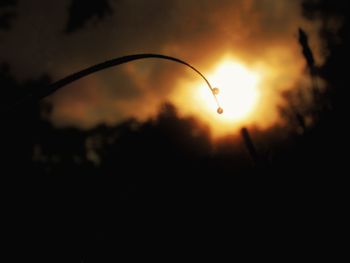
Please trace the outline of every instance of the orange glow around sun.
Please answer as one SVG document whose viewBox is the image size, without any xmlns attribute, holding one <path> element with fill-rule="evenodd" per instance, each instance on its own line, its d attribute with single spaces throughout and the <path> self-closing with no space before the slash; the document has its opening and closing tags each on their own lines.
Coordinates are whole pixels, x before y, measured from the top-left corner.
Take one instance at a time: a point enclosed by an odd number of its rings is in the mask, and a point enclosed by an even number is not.
<svg viewBox="0 0 350 263">
<path fill-rule="evenodd" d="M 242 127 L 249 127 L 253 126 L 262 129 L 267 129 L 275 125 L 283 125 L 283 119 L 280 118 L 279 107 L 285 103 L 281 97 L 281 92 L 292 89 L 295 85 L 303 69 L 302 63 L 298 60 L 296 60 L 294 55 L 284 50 L 279 51 L 275 50 L 273 54 L 246 63 L 242 60 L 230 55 L 226 55 L 216 63 L 212 67 L 202 71 L 213 87 L 218 88 L 220 91 L 217 98 L 223 110 L 223 114 L 217 114 L 218 107 L 212 94 L 205 82 L 201 78 L 194 79 L 191 72 L 177 83 L 177 87 L 171 95 L 170 99 L 177 107 L 183 116 L 195 116 L 209 126 L 213 138 L 219 138 L 223 136 L 239 132 Z M 286 64 L 282 67 L 276 62 L 276 58 L 294 62 Z"/>
</svg>

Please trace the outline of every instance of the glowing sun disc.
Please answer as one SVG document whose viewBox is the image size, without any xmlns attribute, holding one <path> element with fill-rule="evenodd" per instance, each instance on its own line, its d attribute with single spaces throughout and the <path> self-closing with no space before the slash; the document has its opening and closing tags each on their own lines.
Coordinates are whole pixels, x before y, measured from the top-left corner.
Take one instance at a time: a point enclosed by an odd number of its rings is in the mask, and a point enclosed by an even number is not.
<svg viewBox="0 0 350 263">
<path fill-rule="evenodd" d="M 217 96 L 219 100 L 220 104 L 223 109 L 223 114 L 219 117 L 226 121 L 235 122 L 240 121 L 248 117 L 253 111 L 257 103 L 259 96 L 258 87 L 260 76 L 255 72 L 236 62 L 230 61 L 225 61 L 219 65 L 209 77 L 210 81 L 216 85 L 219 88 L 220 92 Z M 214 107 L 212 98 L 206 93 L 204 89 L 200 89 L 200 96 L 203 103 L 211 109 Z"/>
</svg>

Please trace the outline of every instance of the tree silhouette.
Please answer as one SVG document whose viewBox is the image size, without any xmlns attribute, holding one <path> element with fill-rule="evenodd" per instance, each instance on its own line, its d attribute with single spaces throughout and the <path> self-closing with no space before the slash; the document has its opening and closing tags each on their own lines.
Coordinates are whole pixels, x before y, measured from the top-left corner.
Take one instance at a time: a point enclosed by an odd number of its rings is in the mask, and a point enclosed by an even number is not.
<svg viewBox="0 0 350 263">
<path fill-rule="evenodd" d="M 14 13 L 13 7 L 15 7 L 17 3 L 17 0 L 2 0 L 0 3 L 0 29 L 5 30 L 6 30 L 10 29 L 11 25 L 11 22 L 15 16 L 15 11 Z"/>
<path fill-rule="evenodd" d="M 72 33 L 83 28 L 88 22 L 95 18 L 96 20 L 95 22 L 104 18 L 108 15 L 112 15 L 112 9 L 109 0 L 72 0 L 69 9 L 69 15 L 67 24 L 65 29 L 66 33 Z"/>
</svg>

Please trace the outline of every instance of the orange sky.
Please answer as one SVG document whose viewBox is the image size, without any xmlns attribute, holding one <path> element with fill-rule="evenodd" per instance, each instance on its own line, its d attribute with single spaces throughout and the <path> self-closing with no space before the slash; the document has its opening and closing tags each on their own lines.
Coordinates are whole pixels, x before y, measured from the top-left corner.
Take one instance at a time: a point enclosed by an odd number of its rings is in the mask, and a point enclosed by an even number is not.
<svg viewBox="0 0 350 263">
<path fill-rule="evenodd" d="M 20 0 L 18 18 L 13 29 L 0 44 L 1 49 L 12 47 L 3 57 L 11 61 L 16 75 L 23 79 L 47 72 L 56 80 L 81 69 L 114 57 L 137 53 L 160 53 L 180 58 L 195 66 L 209 79 L 222 62 L 232 61 L 240 64 L 248 70 L 258 72 L 259 82 L 257 87 L 259 95 L 253 110 L 247 118 L 235 123 L 223 122 L 213 109 L 213 116 L 206 113 L 201 101 L 197 99 L 198 89 L 204 84 L 194 72 L 181 65 L 168 61 L 148 60 L 134 62 L 90 76 L 63 89 L 50 98 L 54 106 L 51 118 L 56 125 L 63 126 L 71 125 L 88 128 L 100 123 L 114 124 L 127 118 L 134 117 L 143 120 L 156 114 L 158 107 L 165 101 L 172 101 L 183 115 L 193 114 L 209 123 L 213 130 L 214 134 L 221 135 L 234 130 L 241 125 L 251 124 L 266 128 L 280 122 L 278 107 L 284 103 L 280 95 L 282 91 L 293 89 L 305 80 L 305 64 L 297 39 L 297 27 L 303 27 L 309 34 L 311 47 L 319 64 L 324 60 L 324 48 L 318 39 L 319 21 L 306 21 L 302 16 L 301 1 L 280 0 L 196 1 L 162 0 L 140 1 L 113 1 L 113 14 L 98 23 L 87 27 L 71 35 L 62 35 L 62 26 L 67 17 L 66 10 L 69 1 L 57 2 L 53 12 L 52 4 L 39 1 L 37 6 Z"/>
</svg>

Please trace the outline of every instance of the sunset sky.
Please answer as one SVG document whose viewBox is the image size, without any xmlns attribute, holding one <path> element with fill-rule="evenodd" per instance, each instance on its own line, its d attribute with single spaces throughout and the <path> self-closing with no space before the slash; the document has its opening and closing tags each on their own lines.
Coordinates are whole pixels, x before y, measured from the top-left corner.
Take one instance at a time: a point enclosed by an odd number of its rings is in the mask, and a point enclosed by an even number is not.
<svg viewBox="0 0 350 263">
<path fill-rule="evenodd" d="M 21 81 L 36 78 L 47 72 L 54 81 L 79 70 L 115 57 L 139 53 L 158 53 L 177 57 L 186 61 L 197 68 L 208 78 L 212 85 L 219 88 L 224 111 L 223 115 L 217 115 L 214 99 L 202 79 L 187 67 L 171 62 L 153 59 L 134 62 L 86 77 L 59 91 L 49 98 L 54 106 L 50 118 L 55 125 L 89 128 L 101 123 L 114 124 L 131 117 L 143 120 L 153 117 L 163 102 L 169 101 L 175 104 L 181 114 L 195 116 L 205 121 L 212 129 L 214 135 L 222 135 L 236 130 L 243 125 L 255 125 L 264 129 L 276 124 L 282 125 L 278 109 L 285 104 L 280 92 L 311 85 L 305 63 L 298 41 L 298 28 L 302 27 L 309 34 L 309 41 L 318 65 L 323 63 L 327 54 L 326 45 L 319 39 L 320 20 L 308 20 L 303 16 L 301 1 L 252 0 L 188 1 L 175 0 L 163 1 L 159 0 L 101 1 L 99 16 L 88 17 L 85 24 L 69 29 L 73 14 L 70 0 L 54 1 L 37 0 L 33 1 L 18 1 L 10 31 L 0 31 L 0 59 L 9 63 L 13 74 Z M 338 25 L 335 19 L 333 29 Z"/>
<path fill-rule="evenodd" d="M 0 137 L 2 236 L 11 262 L 79 262 L 83 263 L 132 261 L 181 258 L 208 259 L 211 253 L 216 263 L 219 258 L 274 258 L 285 261 L 295 258 L 311 258 L 317 261 L 342 262 L 341 253 L 345 247 L 344 232 L 348 225 L 345 209 L 348 205 L 348 158 L 349 79 L 349 0 L 19 0 L 0 0 Z M 112 63 L 135 54 L 152 54 L 153 58 L 135 60 L 116 66 Z M 75 76 L 110 65 L 114 66 L 76 80 Z"/>
</svg>

